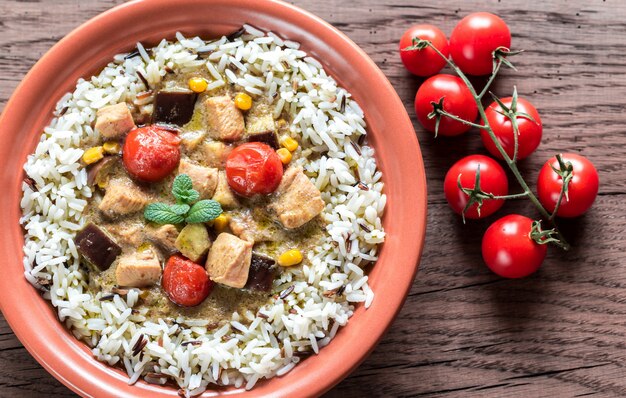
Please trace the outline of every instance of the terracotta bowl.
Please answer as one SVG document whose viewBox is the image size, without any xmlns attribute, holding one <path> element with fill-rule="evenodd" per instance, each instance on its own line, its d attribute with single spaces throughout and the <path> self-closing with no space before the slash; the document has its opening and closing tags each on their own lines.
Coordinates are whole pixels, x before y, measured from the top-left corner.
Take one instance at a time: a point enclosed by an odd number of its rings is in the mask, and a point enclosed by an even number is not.
<svg viewBox="0 0 626 398">
<path fill-rule="evenodd" d="M 387 237 L 378 262 L 370 273 L 370 284 L 377 297 L 367 311 L 360 305 L 349 323 L 319 355 L 308 358 L 287 375 L 259 383 L 251 392 L 233 388 L 206 392 L 205 396 L 240 394 L 244 395 L 299 396 L 320 395 L 348 375 L 373 349 L 400 310 L 416 273 L 424 239 L 426 215 L 426 184 L 422 158 L 413 127 L 401 101 L 386 78 L 367 55 L 343 34 L 317 17 L 285 3 L 268 0 L 145 0 L 126 3 L 94 18 L 72 32 L 52 48 L 32 69 L 15 91 L 0 120 L 0 186 L 4 187 L 0 200 L 0 218 L 5 226 L 0 241 L 2 276 L 0 280 L 0 308 L 17 336 L 35 359 L 55 377 L 80 395 L 95 397 L 138 397 L 177 396 L 176 389 L 151 385 L 141 382 L 129 387 L 126 375 L 95 360 L 87 346 L 76 340 L 57 319 L 55 310 L 23 278 L 22 254 L 23 236 L 19 225 L 22 171 L 26 156 L 34 150 L 44 126 L 48 125 L 54 105 L 65 92 L 72 91 L 78 77 L 89 77 L 107 64 L 114 54 L 131 50 L 138 40 L 147 45 L 156 44 L 162 37 L 173 38 L 176 30 L 188 35 L 211 37 L 232 32 L 245 21 L 265 30 L 271 30 L 286 38 L 301 42 L 303 49 L 319 59 L 336 79 L 352 93 L 365 112 L 371 142 L 376 150 L 380 167 L 383 171 L 388 201 L 384 221 Z"/>
</svg>

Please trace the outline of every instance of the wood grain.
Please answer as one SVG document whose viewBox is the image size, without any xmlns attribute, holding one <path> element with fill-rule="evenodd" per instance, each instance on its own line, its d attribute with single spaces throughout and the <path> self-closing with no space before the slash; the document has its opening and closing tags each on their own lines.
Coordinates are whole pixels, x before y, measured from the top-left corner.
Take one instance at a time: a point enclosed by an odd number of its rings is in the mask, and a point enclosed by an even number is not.
<svg viewBox="0 0 626 398">
<path fill-rule="evenodd" d="M 593 209 L 583 218 L 560 223 L 574 247 L 567 253 L 551 250 L 541 271 L 521 281 L 504 280 L 491 274 L 481 262 L 480 238 L 492 219 L 464 225 L 446 206 L 441 183 L 450 164 L 469 153 L 484 153 L 478 134 L 472 133 L 456 139 L 433 139 L 415 123 L 427 170 L 429 199 L 428 232 L 420 270 L 402 312 L 376 350 L 353 374 L 328 393 L 327 397 L 388 396 L 491 396 L 495 397 L 540 396 L 626 396 L 626 273 L 623 269 L 626 264 L 626 131 L 623 114 L 626 102 L 626 3 L 616 0 L 475 1 L 447 0 L 424 2 L 401 0 L 339 2 L 335 0 L 297 0 L 292 3 L 315 13 L 347 34 L 371 56 L 396 88 L 414 122 L 413 99 L 420 80 L 409 75 L 397 59 L 397 39 L 412 23 L 433 23 L 449 33 L 461 16 L 476 10 L 493 11 L 507 21 L 513 33 L 513 46 L 528 51 L 514 59 L 518 72 L 506 70 L 494 88 L 499 95 L 509 95 L 515 84 L 520 92 L 538 107 L 544 124 L 544 139 L 538 151 L 520 166 L 533 182 L 542 163 L 556 152 L 573 151 L 587 155 L 600 170 L 601 192 Z M 122 1 L 118 0 L 59 0 L 55 2 L 0 0 L 0 104 L 4 105 L 21 78 L 45 51 L 78 24 Z M 2 319 L 0 325 L 0 397 L 40 396 L 73 397 L 71 392 L 45 372 L 25 351 Z M 514 212 L 535 216 L 534 210 L 525 201 L 511 201 L 499 214 Z"/>
</svg>

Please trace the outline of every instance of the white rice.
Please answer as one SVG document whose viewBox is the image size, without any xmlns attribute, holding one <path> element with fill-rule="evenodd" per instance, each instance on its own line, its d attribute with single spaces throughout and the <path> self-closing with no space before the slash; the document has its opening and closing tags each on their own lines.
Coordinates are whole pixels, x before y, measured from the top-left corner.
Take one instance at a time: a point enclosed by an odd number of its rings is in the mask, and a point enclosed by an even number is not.
<svg viewBox="0 0 626 398">
<path fill-rule="evenodd" d="M 45 130 L 37 147 L 24 166 L 26 173 L 34 182 L 35 190 L 25 182 L 21 204 L 23 215 L 21 222 L 25 229 L 24 264 L 25 276 L 58 310 L 59 319 L 80 339 L 89 344 L 97 360 L 126 369 L 131 385 L 141 378 L 155 384 L 164 384 L 168 377 L 176 382 L 188 396 L 199 394 L 213 384 L 252 388 L 258 380 L 285 375 L 300 361 L 299 353 L 318 353 L 348 321 L 354 310 L 353 303 L 363 302 L 368 308 L 375 296 L 361 267 L 377 259 L 377 245 L 385 239 L 381 218 L 386 199 L 372 147 L 352 145 L 366 132 L 363 112 L 347 91 L 336 84 L 317 61 L 299 49 L 299 44 L 245 25 L 246 33 L 230 43 L 225 37 L 209 42 L 176 34 L 177 42 L 162 41 L 150 51 L 137 43 L 139 56 L 127 58 L 121 53 L 99 74 L 88 80 L 80 79 L 73 93 L 68 93 L 58 102 L 54 118 Z M 92 195 L 85 168 L 78 162 L 83 152 L 81 145 L 97 142 L 99 133 L 91 128 L 98 108 L 125 101 L 145 106 L 136 96 L 145 89 L 136 72 L 141 72 L 151 84 L 158 84 L 169 69 L 187 71 L 205 66 L 212 77 L 208 91 L 233 82 L 248 92 L 274 100 L 274 117 L 287 110 L 294 119 L 289 132 L 302 143 L 302 157 L 298 161 L 321 192 L 326 205 L 323 216 L 327 222 L 327 234 L 319 246 L 307 255 L 310 264 L 285 269 L 272 288 L 276 294 L 259 312 L 264 315 L 234 313 L 230 322 L 216 330 L 207 330 L 207 321 L 179 318 L 173 323 L 147 321 L 145 308 L 132 309 L 139 301 L 138 290 L 131 290 L 124 299 L 116 295 L 112 301 L 100 301 L 101 293 L 94 295 L 88 290 L 88 277 L 79 267 L 80 261 L 73 239 L 84 222 L 82 213 Z M 198 58 L 196 51 L 213 51 L 207 59 Z M 133 355 L 133 349 L 143 345 L 142 355 Z"/>
</svg>

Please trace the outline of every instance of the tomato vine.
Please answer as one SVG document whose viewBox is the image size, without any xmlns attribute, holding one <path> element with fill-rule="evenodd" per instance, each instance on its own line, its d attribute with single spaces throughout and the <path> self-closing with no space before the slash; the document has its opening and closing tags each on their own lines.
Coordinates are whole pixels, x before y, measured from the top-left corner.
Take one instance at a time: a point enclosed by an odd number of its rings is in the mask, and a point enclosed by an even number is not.
<svg viewBox="0 0 626 398">
<path fill-rule="evenodd" d="M 444 59 L 468 88 L 476 104 L 480 117 L 484 124 L 479 124 L 464 119 L 445 111 L 441 103 L 432 102 L 433 110 L 427 117 L 437 119 L 436 127 L 443 116 L 487 132 L 490 138 L 500 154 L 522 188 L 523 192 L 515 194 L 495 197 L 478 189 L 468 190 L 458 185 L 469 198 L 469 203 L 476 203 L 480 206 L 483 200 L 508 199 L 527 197 L 538 210 L 542 218 L 548 222 L 552 228 L 548 230 L 541 230 L 540 222 L 533 223 L 533 230 L 530 235 L 533 240 L 541 244 L 552 243 L 565 250 L 569 250 L 570 246 L 556 225 L 554 220 L 564 196 L 567 197 L 567 189 L 572 176 L 572 166 L 570 162 L 564 162 L 558 154 L 559 168 L 554 170 L 564 181 L 554 211 L 549 213 L 530 188 L 517 167 L 519 141 L 518 140 L 519 130 L 517 119 L 519 117 L 533 119 L 530 115 L 517 111 L 516 107 L 517 99 L 517 91 L 514 87 L 512 103 L 509 107 L 505 106 L 496 95 L 489 91 L 490 87 L 503 64 L 515 69 L 507 57 L 521 53 L 523 51 L 512 51 L 508 49 L 499 47 L 493 53 L 493 70 L 482 91 L 478 94 L 464 72 L 448 57 L 442 53 L 428 40 L 417 39 L 413 43 L 414 48 L 420 49 L 428 47 Z M 513 128 L 514 144 L 513 156 L 509 156 L 497 138 L 487 118 L 481 99 L 488 92 L 502 109 L 502 114 L 510 119 Z M 480 173 L 477 171 L 475 188 L 480 186 Z"/>
</svg>

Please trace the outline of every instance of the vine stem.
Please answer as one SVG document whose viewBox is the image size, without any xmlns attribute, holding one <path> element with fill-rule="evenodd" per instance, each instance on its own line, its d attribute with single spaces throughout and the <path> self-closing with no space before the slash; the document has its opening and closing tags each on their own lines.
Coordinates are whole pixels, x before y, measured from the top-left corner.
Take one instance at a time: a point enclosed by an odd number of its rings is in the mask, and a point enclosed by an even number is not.
<svg viewBox="0 0 626 398">
<path fill-rule="evenodd" d="M 508 155 L 495 135 L 486 116 L 485 110 L 481 102 L 481 98 L 476 92 L 473 86 L 465 74 L 449 58 L 444 55 L 429 41 L 425 41 L 427 46 L 437 53 L 455 72 L 459 76 L 470 91 L 477 105 L 480 116 L 484 123 L 484 129 L 488 134 L 505 161 L 526 195 L 536 207 L 543 218 L 549 221 L 555 228 L 558 239 L 562 244 L 560 246 L 565 250 L 569 250 L 570 246 L 559 231 L 554 224 L 554 220 L 545 208 L 541 204 L 524 179 L 516 165 L 516 155 L 513 160 Z M 489 85 L 494 79 L 495 73 L 499 69 L 497 66 L 488 82 Z M 517 144 L 515 150 L 517 153 Z"/>
<path fill-rule="evenodd" d="M 482 125 L 471 122 L 454 115 L 449 113 L 444 110 L 440 110 L 437 112 L 441 115 L 470 126 L 481 129 L 486 129 L 486 127 Z"/>
</svg>

